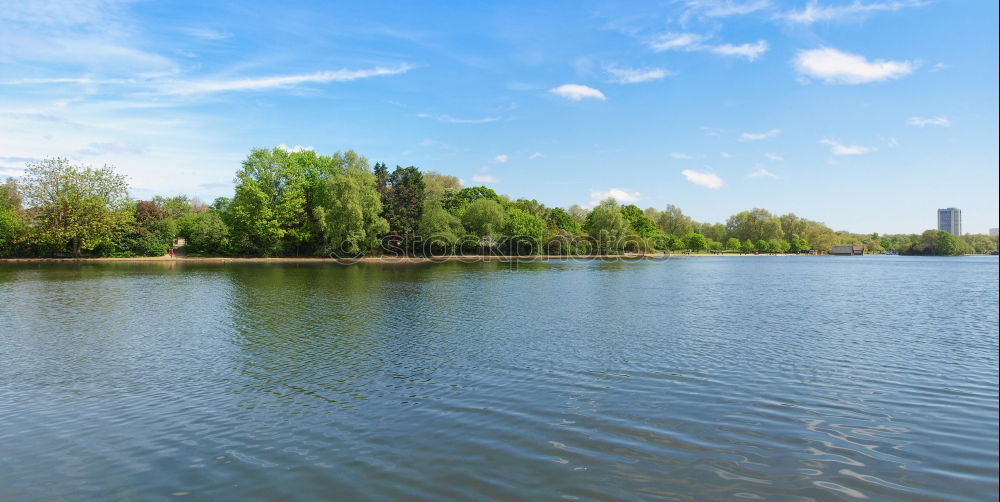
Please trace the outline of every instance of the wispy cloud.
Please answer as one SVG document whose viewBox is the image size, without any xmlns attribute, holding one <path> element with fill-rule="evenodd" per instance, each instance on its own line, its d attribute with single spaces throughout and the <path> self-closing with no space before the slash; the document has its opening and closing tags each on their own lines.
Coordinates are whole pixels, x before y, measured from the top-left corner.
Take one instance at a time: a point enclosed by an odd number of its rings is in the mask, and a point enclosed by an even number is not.
<svg viewBox="0 0 1000 502">
<path fill-rule="evenodd" d="M 600 90 L 583 85 L 575 84 L 566 84 L 550 89 L 549 92 L 568 99 L 572 101 L 579 101 L 583 99 L 595 99 L 603 101 L 607 99 Z"/>
<path fill-rule="evenodd" d="M 192 27 L 183 29 L 182 32 L 194 37 L 206 40 L 224 40 L 232 37 L 231 33 L 226 32 L 203 27 Z"/>
<path fill-rule="evenodd" d="M 862 16 L 881 11 L 894 11 L 910 7 L 920 7 L 930 2 L 915 0 L 880 1 L 864 2 L 857 0 L 847 4 L 835 5 L 823 5 L 815 0 L 811 0 L 802 10 L 794 10 L 783 13 L 779 17 L 794 23 L 808 24 L 825 21 L 835 21 Z"/>
<path fill-rule="evenodd" d="M 690 182 L 697 185 L 703 186 L 710 189 L 718 189 L 723 186 L 724 182 L 720 177 L 713 173 L 686 169 L 680 173 Z"/>
<path fill-rule="evenodd" d="M 718 44 L 711 44 L 707 43 L 711 37 L 707 35 L 703 35 L 692 33 L 668 33 L 657 36 L 647 43 L 654 52 L 675 51 L 704 51 L 724 56 L 745 58 L 750 61 L 754 61 L 766 52 L 769 46 L 766 40 L 759 40 L 755 43 L 745 43 L 737 45 L 728 43 Z"/>
<path fill-rule="evenodd" d="M 501 181 L 500 179 L 490 175 L 478 175 L 472 177 L 472 181 L 479 183 L 498 183 Z"/>
<path fill-rule="evenodd" d="M 726 56 L 731 56 L 742 57 L 750 61 L 754 61 L 766 52 L 769 48 L 768 43 L 764 40 L 760 40 L 754 44 L 746 43 L 738 45 L 726 44 L 713 46 L 707 50 L 713 53 Z"/>
<path fill-rule="evenodd" d="M 630 203 L 638 202 L 641 198 L 641 194 L 638 192 L 620 188 L 612 188 L 606 191 L 591 190 L 589 205 L 591 207 L 598 205 L 601 201 L 612 198 L 619 202 Z"/>
<path fill-rule="evenodd" d="M 232 79 L 191 81 L 167 81 L 161 88 L 161 92 L 166 94 L 189 95 L 236 91 L 249 91 L 279 88 L 285 88 L 308 83 L 321 83 L 344 82 L 374 77 L 395 75 L 405 73 L 413 69 L 412 65 L 405 63 L 392 67 L 377 67 L 369 69 L 352 70 L 346 69 L 331 71 L 322 71 L 306 74 L 298 74 L 261 77 L 249 77 Z"/>
<path fill-rule="evenodd" d="M 780 177 L 764 168 L 759 168 L 747 174 L 747 177 L 752 178 L 765 177 L 773 179 L 779 179 Z"/>
<path fill-rule="evenodd" d="M 659 35 L 650 41 L 648 45 L 654 52 L 661 52 L 675 50 L 693 50 L 701 46 L 701 43 L 707 39 L 707 36 L 694 33 L 676 33 L 672 32 Z"/>
<path fill-rule="evenodd" d="M 929 126 L 937 126 L 950 127 L 950 120 L 944 116 L 939 116 L 937 117 L 924 118 L 920 117 L 912 117 L 907 120 L 907 125 L 920 127 Z"/>
<path fill-rule="evenodd" d="M 864 56 L 847 53 L 828 47 L 799 51 L 793 61 L 795 69 L 801 76 L 817 79 L 829 84 L 861 84 L 899 78 L 911 74 L 916 68 L 916 64 L 909 61 L 896 61 L 876 60 L 869 62 Z"/>
<path fill-rule="evenodd" d="M 466 119 L 468 118 L 457 118 L 444 114 L 436 115 L 425 113 L 419 113 L 416 117 L 434 120 L 441 122 L 460 124 L 477 124 L 495 122 L 501 119 L 497 117 L 489 117 Z"/>
<path fill-rule="evenodd" d="M 541 152 L 533 152 L 528 158 L 528 160 L 535 160 L 544 156 Z"/>
<path fill-rule="evenodd" d="M 145 145 L 140 145 L 128 143 L 120 141 L 113 141 L 111 142 L 91 142 L 84 148 L 77 151 L 80 155 L 95 156 L 109 154 L 142 154 L 149 150 Z"/>
<path fill-rule="evenodd" d="M 781 130 L 776 128 L 765 132 L 757 133 L 749 133 L 745 132 L 740 135 L 739 141 L 745 142 L 752 141 L 757 141 L 762 140 L 779 135 L 781 132 Z"/>
<path fill-rule="evenodd" d="M 858 145 L 845 145 L 834 139 L 823 139 L 818 142 L 831 147 L 831 154 L 839 156 L 860 155 L 872 152 L 877 148 Z"/>
<path fill-rule="evenodd" d="M 766 153 L 764 154 L 766 158 L 772 161 L 783 161 L 784 159 L 780 155 L 772 153 Z"/>
<path fill-rule="evenodd" d="M 731 0 L 689 0 L 684 4 L 688 7 L 688 12 L 695 12 L 699 15 L 707 17 L 727 17 L 745 15 L 770 8 L 771 4 L 771 0 L 751 0 L 742 2 Z"/>
<path fill-rule="evenodd" d="M 627 68 L 607 67 L 606 70 L 612 78 L 611 81 L 615 83 L 627 84 L 638 83 L 654 80 L 658 80 L 672 74 L 662 68 Z"/>
<path fill-rule="evenodd" d="M 498 163 L 506 163 L 509 159 L 508 155 L 504 154 L 500 154 L 495 156 L 494 160 Z"/>
</svg>

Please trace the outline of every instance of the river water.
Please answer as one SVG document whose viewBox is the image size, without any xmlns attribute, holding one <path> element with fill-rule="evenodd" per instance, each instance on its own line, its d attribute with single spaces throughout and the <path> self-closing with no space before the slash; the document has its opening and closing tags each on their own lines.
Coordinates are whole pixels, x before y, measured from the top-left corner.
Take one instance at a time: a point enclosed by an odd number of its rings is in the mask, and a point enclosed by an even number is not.
<svg viewBox="0 0 1000 502">
<path fill-rule="evenodd" d="M 628 262 L 450 263 L 428 265 L 232 264 L 160 263 L 0 264 L 0 500 L 557 500 L 996 500 L 998 496 L 998 262 L 996 257 L 711 257 Z"/>
</svg>

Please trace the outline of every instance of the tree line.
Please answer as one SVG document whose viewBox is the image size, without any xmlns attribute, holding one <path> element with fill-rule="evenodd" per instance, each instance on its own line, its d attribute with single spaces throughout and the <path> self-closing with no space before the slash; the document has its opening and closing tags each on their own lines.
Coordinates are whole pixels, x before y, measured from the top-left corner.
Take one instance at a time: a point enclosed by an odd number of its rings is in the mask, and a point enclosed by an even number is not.
<svg viewBox="0 0 1000 502">
<path fill-rule="evenodd" d="M 663 210 L 624 205 L 608 198 L 592 209 L 549 207 L 535 200 L 513 199 L 484 186 L 462 187 L 459 178 L 409 167 L 374 164 L 352 151 L 325 156 L 309 151 L 292 152 L 276 149 L 253 149 L 236 172 L 234 196 L 217 198 L 211 203 L 182 196 L 136 200 L 130 197 L 127 179 L 110 167 L 94 168 L 75 165 L 59 157 L 28 163 L 24 175 L 0 185 L 0 257 L 92 256 L 97 257 L 163 256 L 177 238 L 185 238 L 187 254 L 209 256 L 352 256 L 383 253 L 420 256 L 460 253 L 524 255 L 532 254 L 581 255 L 630 252 L 802 253 L 827 251 L 834 245 L 862 245 L 870 253 L 951 255 L 997 251 L 997 238 L 983 235 L 957 236 L 931 229 L 919 235 L 866 235 L 832 230 L 824 224 L 790 214 L 776 215 L 759 208 L 739 212 L 722 223 L 698 223 L 671 204 Z"/>
</svg>

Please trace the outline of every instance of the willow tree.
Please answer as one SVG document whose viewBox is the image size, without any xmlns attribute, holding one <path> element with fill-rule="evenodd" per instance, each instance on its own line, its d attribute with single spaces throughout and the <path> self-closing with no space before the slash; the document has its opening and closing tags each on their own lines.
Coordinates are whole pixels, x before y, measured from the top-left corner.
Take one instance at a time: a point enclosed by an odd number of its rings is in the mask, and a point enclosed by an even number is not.
<svg viewBox="0 0 1000 502">
<path fill-rule="evenodd" d="M 481 198 L 470 203 L 462 212 L 461 221 L 467 231 L 479 238 L 479 247 L 484 248 L 493 248 L 499 243 L 500 235 L 504 230 L 507 218 L 506 212 L 501 204 L 495 200 L 488 198 Z"/>
<path fill-rule="evenodd" d="M 588 213 L 583 227 L 594 241 L 599 252 L 606 252 L 621 243 L 628 229 L 628 222 L 624 217 L 616 200 L 612 198 L 602 202 Z"/>
<path fill-rule="evenodd" d="M 127 176 L 115 172 L 111 166 L 96 168 L 73 165 L 65 158 L 49 158 L 41 161 L 28 163 L 25 175 L 21 179 L 20 187 L 32 221 L 34 236 L 42 246 L 59 253 L 67 249 L 76 256 L 84 250 L 94 249 L 98 244 L 112 240 L 126 215 L 125 209 L 129 206 Z"/>
<path fill-rule="evenodd" d="M 352 151 L 342 154 L 337 152 L 332 158 L 331 170 L 328 174 L 323 198 L 316 201 L 317 205 L 316 213 L 323 231 L 323 249 L 327 252 L 355 254 L 369 251 L 377 247 L 382 236 L 389 232 L 389 223 L 381 216 L 383 209 L 380 194 L 376 187 L 376 176 L 369 167 L 368 160 Z"/>
</svg>

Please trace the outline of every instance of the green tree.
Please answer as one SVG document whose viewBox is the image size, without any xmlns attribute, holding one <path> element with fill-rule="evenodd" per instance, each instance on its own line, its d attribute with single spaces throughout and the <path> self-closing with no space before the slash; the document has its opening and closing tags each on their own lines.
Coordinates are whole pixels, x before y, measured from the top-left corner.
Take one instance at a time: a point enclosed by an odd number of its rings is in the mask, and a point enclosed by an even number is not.
<svg viewBox="0 0 1000 502">
<path fill-rule="evenodd" d="M 480 199 L 471 203 L 466 209 L 463 214 L 462 223 L 466 229 L 477 236 L 496 235 L 500 234 L 503 230 L 506 222 L 506 214 L 503 207 L 497 201 L 490 199 Z"/>
<path fill-rule="evenodd" d="M 306 215 L 305 174 L 300 168 L 302 162 L 293 162 L 293 157 L 316 159 L 316 153 L 309 151 L 292 153 L 278 148 L 272 150 L 262 149 L 253 149 L 236 173 L 235 194 L 226 211 L 233 244 L 238 251 L 255 255 L 272 256 L 281 254 L 284 250 L 284 238 L 290 229 L 298 229 L 309 220 Z M 300 233 L 296 241 L 309 240 Z"/>
<path fill-rule="evenodd" d="M 8 178 L 6 182 L 0 186 L 0 257 L 13 256 L 22 252 L 23 241 L 26 236 L 26 225 L 22 203 L 22 199 L 16 183 L 12 178 Z"/>
<path fill-rule="evenodd" d="M 667 205 L 665 211 L 660 214 L 660 218 L 657 223 L 661 229 L 666 234 L 671 234 L 677 236 L 685 236 L 691 233 L 694 227 L 694 223 L 692 219 L 684 214 L 681 209 L 673 205 Z"/>
<path fill-rule="evenodd" d="M 744 253 L 753 253 L 757 250 L 757 246 L 750 239 L 746 239 L 743 244 L 742 249 Z"/>
<path fill-rule="evenodd" d="M 584 229 L 595 242 L 598 252 L 607 253 L 615 249 L 625 236 L 628 228 L 628 223 L 625 219 L 616 200 L 611 198 L 602 202 L 588 213 L 584 225 Z"/>
<path fill-rule="evenodd" d="M 128 204 L 128 185 L 125 176 L 116 173 L 112 167 L 93 168 L 72 165 L 65 158 L 52 158 L 29 163 L 20 184 L 24 199 L 32 215 L 33 230 L 40 244 L 56 252 L 67 249 L 76 256 L 85 250 L 92 250 L 103 242 L 111 241 L 121 226 Z"/>
<path fill-rule="evenodd" d="M 450 251 L 458 244 L 465 231 L 460 221 L 457 217 L 445 210 L 440 201 L 436 199 L 428 198 L 425 202 L 419 228 L 420 235 L 424 244 L 424 254 L 429 254 Z"/>
<path fill-rule="evenodd" d="M 453 192 L 461 190 L 461 182 L 458 177 L 445 175 L 435 172 L 426 172 L 422 174 L 425 185 L 425 196 L 427 199 L 440 201 L 444 196 L 446 192 L 451 191 Z"/>
<path fill-rule="evenodd" d="M 228 229 L 217 211 L 209 210 L 197 215 L 192 223 L 186 245 L 188 252 L 199 255 L 221 255 L 229 252 L 229 234 Z"/>
<path fill-rule="evenodd" d="M 701 234 L 697 233 L 689 233 L 686 238 L 687 249 L 697 251 L 706 250 L 708 242 L 705 236 Z"/>
<path fill-rule="evenodd" d="M 756 208 L 749 211 L 744 211 L 732 216 L 727 220 L 726 229 L 729 235 L 744 240 L 748 239 L 756 241 L 780 238 L 784 237 L 780 220 L 765 209 Z"/>
<path fill-rule="evenodd" d="M 553 208 L 550 214 L 550 220 L 554 229 L 568 232 L 572 234 L 577 234 L 580 230 L 580 224 L 566 210 L 556 207 L 558 208 Z"/>
<path fill-rule="evenodd" d="M 734 237 L 731 237 L 726 240 L 725 247 L 728 250 L 736 251 L 740 251 L 741 247 L 741 244 L 740 240 Z"/>
<path fill-rule="evenodd" d="M 321 252 L 333 252 L 349 254 L 365 253 L 378 248 L 382 236 L 389 232 L 389 223 L 382 216 L 384 210 L 381 197 L 376 187 L 376 177 L 370 169 L 365 158 L 350 151 L 343 154 L 337 153 L 331 158 L 330 169 L 326 176 L 324 190 L 317 190 L 316 206 L 313 212 L 321 234 Z"/>
<path fill-rule="evenodd" d="M 537 216 L 521 209 L 513 208 L 508 213 L 504 228 L 505 236 L 508 240 L 508 251 L 512 254 L 522 255 L 529 254 L 540 254 L 544 249 L 544 244 L 547 233 L 547 227 L 544 221 Z"/>
<path fill-rule="evenodd" d="M 662 232 L 652 220 L 646 216 L 645 212 L 635 205 L 626 205 L 621 208 L 622 215 L 628 223 L 631 231 L 641 238 L 646 239 L 654 239 L 661 238 Z"/>
<path fill-rule="evenodd" d="M 502 201 L 495 191 L 484 186 L 467 187 L 457 191 L 446 191 L 442 199 L 443 208 L 462 219 L 463 213 L 468 206 L 477 200 L 484 199 L 492 200 L 498 203 Z"/>
<path fill-rule="evenodd" d="M 383 217 L 389 222 L 389 228 L 401 241 L 404 247 L 408 247 L 416 236 L 424 205 L 426 186 L 421 173 L 415 166 L 404 167 L 396 166 L 395 170 L 382 181 L 383 174 L 376 173 L 376 184 L 381 194 Z M 386 170 L 383 163 L 381 170 Z"/>
</svg>

